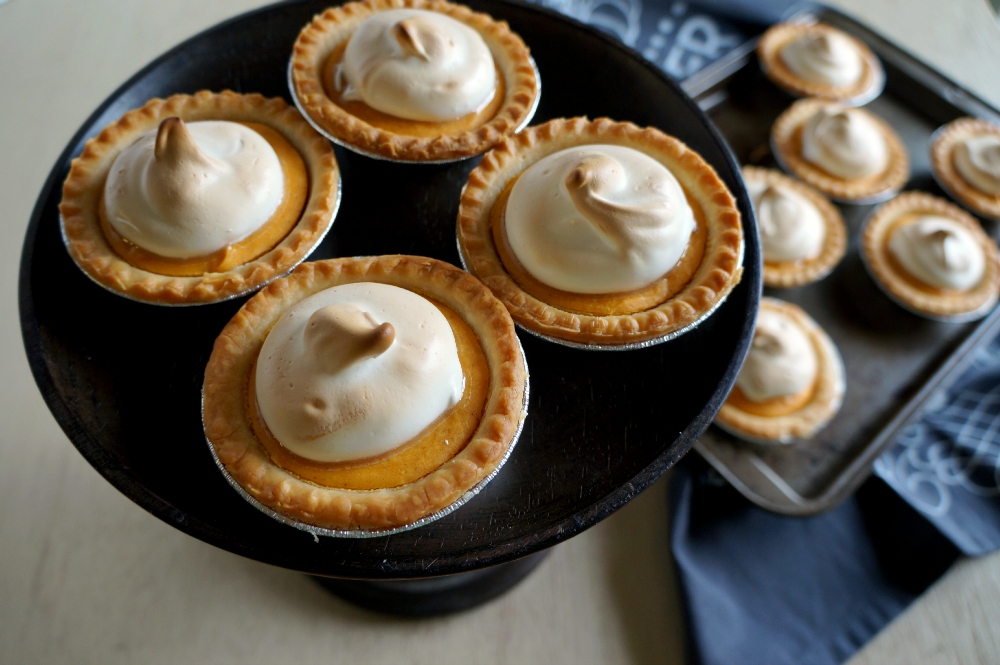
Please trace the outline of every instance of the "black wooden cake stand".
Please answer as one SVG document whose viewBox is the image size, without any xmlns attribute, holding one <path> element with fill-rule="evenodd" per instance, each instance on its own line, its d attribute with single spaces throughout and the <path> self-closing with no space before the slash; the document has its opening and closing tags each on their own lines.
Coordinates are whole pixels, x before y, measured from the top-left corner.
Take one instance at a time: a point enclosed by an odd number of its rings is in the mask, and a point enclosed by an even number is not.
<svg viewBox="0 0 1000 665">
<path fill-rule="evenodd" d="M 214 465 L 203 435 L 199 410 L 203 371 L 215 337 L 246 299 L 196 307 L 166 308 L 132 302 L 97 287 L 72 263 L 60 239 L 57 208 L 70 161 L 102 127 L 151 98 L 225 88 L 290 99 L 286 75 L 290 50 L 298 32 L 327 2 L 301 1 L 275 5 L 232 19 L 194 37 L 154 61 L 112 94 L 78 131 L 56 163 L 38 199 L 24 242 L 19 287 L 22 332 L 33 376 L 57 421 L 87 461 L 122 493 L 160 519 L 201 540 L 252 559 L 330 579 L 327 587 L 364 605 L 402 613 L 431 613 L 459 609 L 493 597 L 527 574 L 547 548 L 585 530 L 627 503 L 685 454 L 711 420 L 734 381 L 749 342 L 759 300 L 760 253 L 748 200 L 734 160 L 719 133 L 678 86 L 636 53 L 592 29 L 537 7 L 497 0 L 469 0 L 468 6 L 508 21 L 529 46 L 541 74 L 542 94 L 534 124 L 559 116 L 603 116 L 655 126 L 685 141 L 712 164 L 739 199 L 747 237 L 743 280 L 720 309 L 698 328 L 668 343 L 634 351 L 590 352 L 563 347 L 520 333 L 532 379 L 529 415 L 517 447 L 497 477 L 467 505 L 429 525 L 396 535 L 367 539 L 318 538 L 281 524 L 255 509 L 230 487 Z M 454 232 L 460 191 L 477 160 L 430 166 L 392 164 L 336 149 L 343 176 L 343 203 L 330 233 L 311 258 L 389 254 L 425 255 L 459 265 Z"/>
</svg>

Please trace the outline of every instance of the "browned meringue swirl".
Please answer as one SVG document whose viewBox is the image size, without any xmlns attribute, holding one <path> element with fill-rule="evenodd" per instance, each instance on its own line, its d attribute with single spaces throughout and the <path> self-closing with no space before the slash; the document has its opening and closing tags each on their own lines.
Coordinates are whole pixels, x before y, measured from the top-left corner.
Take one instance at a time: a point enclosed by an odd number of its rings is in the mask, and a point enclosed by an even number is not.
<svg viewBox="0 0 1000 665">
<path fill-rule="evenodd" d="M 580 159 L 566 176 L 564 182 L 572 202 L 579 213 L 622 252 L 636 243 L 636 235 L 645 230 L 656 229 L 669 223 L 675 214 L 670 200 L 665 198 L 652 205 L 633 205 L 615 202 L 601 196 L 607 192 L 618 190 L 624 177 L 620 163 L 611 157 L 600 154 L 591 154 Z"/>
</svg>

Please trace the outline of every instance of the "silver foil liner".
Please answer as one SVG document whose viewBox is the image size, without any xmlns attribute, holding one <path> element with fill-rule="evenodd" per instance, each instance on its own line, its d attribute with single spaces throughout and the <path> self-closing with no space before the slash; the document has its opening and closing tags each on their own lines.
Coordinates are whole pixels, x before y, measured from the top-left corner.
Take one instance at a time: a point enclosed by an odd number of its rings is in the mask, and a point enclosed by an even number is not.
<svg viewBox="0 0 1000 665">
<path fill-rule="evenodd" d="M 299 100 L 292 77 L 293 65 L 293 59 L 290 59 L 287 71 L 287 81 L 291 96 L 296 107 L 313 128 L 331 142 L 355 153 L 372 159 L 403 164 L 426 165 L 455 163 L 478 156 L 474 155 L 452 159 L 419 161 L 395 159 L 363 150 L 334 136 L 316 122 L 305 110 Z M 534 60 L 529 55 L 529 60 L 535 75 L 537 86 L 537 93 L 532 106 L 524 118 L 515 129 L 514 133 L 521 131 L 532 119 L 537 109 L 540 100 L 542 87 L 540 73 Z"/>
<path fill-rule="evenodd" d="M 960 323 L 973 321 L 983 318 L 997 305 L 997 299 L 991 299 L 979 308 L 969 312 L 949 316 L 929 314 L 916 309 L 902 301 L 887 289 L 877 277 L 870 265 L 863 248 L 859 250 L 864 267 L 872 280 L 880 290 L 891 300 L 902 308 L 916 315 L 926 319 L 950 323 Z M 862 238 L 875 211 L 870 214 L 865 220 L 860 231 Z"/>
<path fill-rule="evenodd" d="M 835 100 L 842 106 L 856 107 L 861 106 L 877 98 L 883 92 L 886 80 L 884 67 L 876 54 L 875 58 L 879 63 L 879 67 L 875 74 L 875 80 L 869 89 L 862 93 L 853 97 Z M 818 18 L 810 12 L 804 12 L 794 16 L 788 23 L 805 24 L 811 24 L 819 22 Z M 779 87 L 792 97 L 799 99 L 804 97 L 775 83 Z M 760 69 L 770 79 L 767 67 L 762 59 L 758 58 Z"/>
<path fill-rule="evenodd" d="M 936 168 L 931 168 L 932 177 L 938 185 L 950 198 L 955 203 L 960 206 L 974 216 L 988 220 L 995 223 L 1000 223 L 1000 217 L 993 217 L 976 210 L 965 203 L 939 176 Z M 932 134 L 929 140 L 929 145 L 934 145 L 939 138 L 944 127 L 942 126 Z"/>
<path fill-rule="evenodd" d="M 384 529 L 333 529 L 320 527 L 292 518 L 265 505 L 252 496 L 233 478 L 219 458 L 213 445 L 206 435 L 206 442 L 213 460 L 228 483 L 250 504 L 273 519 L 294 528 L 311 534 L 317 543 L 320 536 L 339 538 L 373 538 L 391 535 L 415 529 L 442 518 L 464 505 L 484 488 L 499 472 L 510 456 L 521 435 L 526 418 L 529 398 L 529 378 L 527 362 L 523 349 L 518 342 L 524 364 L 525 378 L 525 386 L 520 421 L 512 439 L 503 457 L 492 472 L 448 506 L 413 523 L 399 527 Z M 204 429 L 204 388 L 201 399 L 202 420 Z"/>
<path fill-rule="evenodd" d="M 306 253 L 284 272 L 273 276 L 266 281 L 240 292 L 207 302 L 181 303 L 175 303 L 155 302 L 134 297 L 116 290 L 100 282 L 80 266 L 75 259 L 73 261 L 84 275 L 94 283 L 103 289 L 118 296 L 134 302 L 163 307 L 189 307 L 214 304 L 242 297 L 259 290 L 274 280 L 287 276 L 300 264 L 308 258 L 322 242 L 332 227 L 340 207 L 343 192 L 339 166 L 337 172 L 337 196 L 333 208 L 329 225 L 315 241 Z M 65 221 L 60 213 L 59 220 L 60 235 L 64 245 L 72 258 L 72 254 L 69 250 L 69 241 L 65 228 Z"/>
<path fill-rule="evenodd" d="M 668 342 L 694 329 L 712 315 L 728 298 L 728 294 L 722 298 L 709 310 L 699 318 L 685 327 L 657 337 L 633 343 L 615 344 L 590 344 L 570 341 L 558 338 L 532 330 L 515 321 L 515 325 L 520 329 L 534 336 L 556 344 L 576 349 L 598 351 L 627 351 L 645 348 Z M 456 241 L 458 245 L 458 252 L 462 268 L 475 276 L 469 269 L 456 232 Z M 743 267 L 745 249 L 745 240 L 740 245 L 737 268 Z"/>
</svg>

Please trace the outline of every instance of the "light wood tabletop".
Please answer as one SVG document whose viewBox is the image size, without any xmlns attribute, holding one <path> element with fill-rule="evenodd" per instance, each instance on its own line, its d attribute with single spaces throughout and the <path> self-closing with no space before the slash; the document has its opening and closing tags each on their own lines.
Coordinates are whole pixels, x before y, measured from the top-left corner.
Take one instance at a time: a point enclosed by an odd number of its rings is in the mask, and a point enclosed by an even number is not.
<svg viewBox="0 0 1000 665">
<path fill-rule="evenodd" d="M 4 203 L 0 271 L 4 317 L 0 318 L 0 419 L 0 645 L 1 663 L 439 663 L 681 663 L 684 649 L 683 612 L 669 554 L 666 481 L 661 480 L 614 516 L 560 546 L 522 585 L 490 604 L 450 618 L 404 621 L 364 612 L 336 599 L 302 575 L 245 559 L 195 540 L 142 511 L 101 478 L 70 444 L 44 405 L 28 369 L 18 325 L 16 285 L 21 244 L 34 201 L 54 161 L 77 128 L 108 94 L 146 63 L 181 40 L 217 22 L 263 4 L 257 0 L 86 1 L 12 0 L 0 4 L 0 197 Z M 1000 663 L 1000 554 L 961 562 L 855 657 L 854 663 Z M 831 2 L 1000 107 L 1000 32 L 985 0 L 835 0 Z"/>
</svg>

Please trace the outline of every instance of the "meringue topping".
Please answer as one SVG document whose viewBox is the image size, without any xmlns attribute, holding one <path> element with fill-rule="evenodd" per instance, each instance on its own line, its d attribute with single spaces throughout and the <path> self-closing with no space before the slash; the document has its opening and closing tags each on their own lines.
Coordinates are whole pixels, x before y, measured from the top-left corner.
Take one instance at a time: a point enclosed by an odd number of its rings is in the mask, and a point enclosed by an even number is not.
<svg viewBox="0 0 1000 665">
<path fill-rule="evenodd" d="M 831 105 L 820 109 L 804 124 L 802 131 L 802 157 L 833 176 L 845 179 L 857 179 L 880 173 L 886 169 L 888 162 L 888 149 L 882 132 L 863 112 Z"/>
<path fill-rule="evenodd" d="M 902 224 L 893 230 L 888 241 L 888 248 L 894 257 L 910 275 L 930 286 L 942 289 L 966 290 L 976 286 L 982 279 L 985 269 L 985 256 L 982 248 L 970 231 L 954 220 L 936 215 L 921 215 L 911 222 Z"/>
<path fill-rule="evenodd" d="M 683 255 L 696 224 L 694 214 L 678 181 L 668 169 L 651 157 L 630 148 L 611 145 L 591 145 L 572 148 L 549 155 L 527 169 L 513 185 L 506 207 L 504 221 L 511 252 L 531 275 L 548 286 L 573 293 L 600 294 L 634 290 L 650 284 L 671 270 Z"/>
<path fill-rule="evenodd" d="M 826 235 L 826 225 L 820 213 L 813 204 L 792 191 L 757 180 L 745 182 L 756 214 L 765 262 L 774 263 L 799 261 L 814 258 L 821 253 Z"/>
<path fill-rule="evenodd" d="M 780 51 L 780 57 L 783 63 L 798 76 L 811 83 L 837 87 L 850 85 L 856 83 L 862 75 L 863 69 L 862 56 L 847 37 L 838 33 L 828 32 L 809 32 L 790 43 Z"/>
<path fill-rule="evenodd" d="M 492 54 L 481 36 L 472 28 L 443 14 L 422 10 L 397 9 L 378 13 L 363 22 L 350 39 L 344 52 L 343 61 L 335 75 L 334 85 L 346 101 L 361 101 L 375 109 L 394 116 L 411 120 L 440 122 L 456 119 L 481 110 L 492 100 L 496 90 L 496 71 Z"/>
<path fill-rule="evenodd" d="M 257 402 L 264 421 L 280 444 L 298 456 L 321 463 L 366 459 L 384 454 L 409 441 L 459 402 L 463 394 L 464 380 L 454 335 L 445 317 L 430 301 L 406 289 L 378 283 L 356 283 L 333 287 L 306 298 L 283 315 L 268 334 L 258 358 L 255 377 Z"/>
<path fill-rule="evenodd" d="M 987 194 L 1000 196 L 1000 136 L 993 134 L 980 134 L 968 137 L 958 142 L 954 151 L 954 160 L 955 166 L 964 180 L 977 189 Z"/>
<path fill-rule="evenodd" d="M 761 308 L 759 312 L 753 340 L 736 383 L 745 396 L 751 401 L 762 402 L 773 398 L 798 394 L 808 389 L 817 379 L 818 363 L 816 350 L 807 335 L 797 323 L 783 313 Z"/>
<path fill-rule="evenodd" d="M 269 220 L 281 203 L 284 191 L 284 178 L 278 156 L 267 140 L 249 127 L 229 121 L 185 122 L 173 116 L 162 121 L 158 129 L 143 135 L 121 153 L 114 162 L 105 184 L 104 201 L 108 222 L 119 234 L 135 245 L 164 257 L 190 258 L 208 255 L 249 236 Z"/>
</svg>

